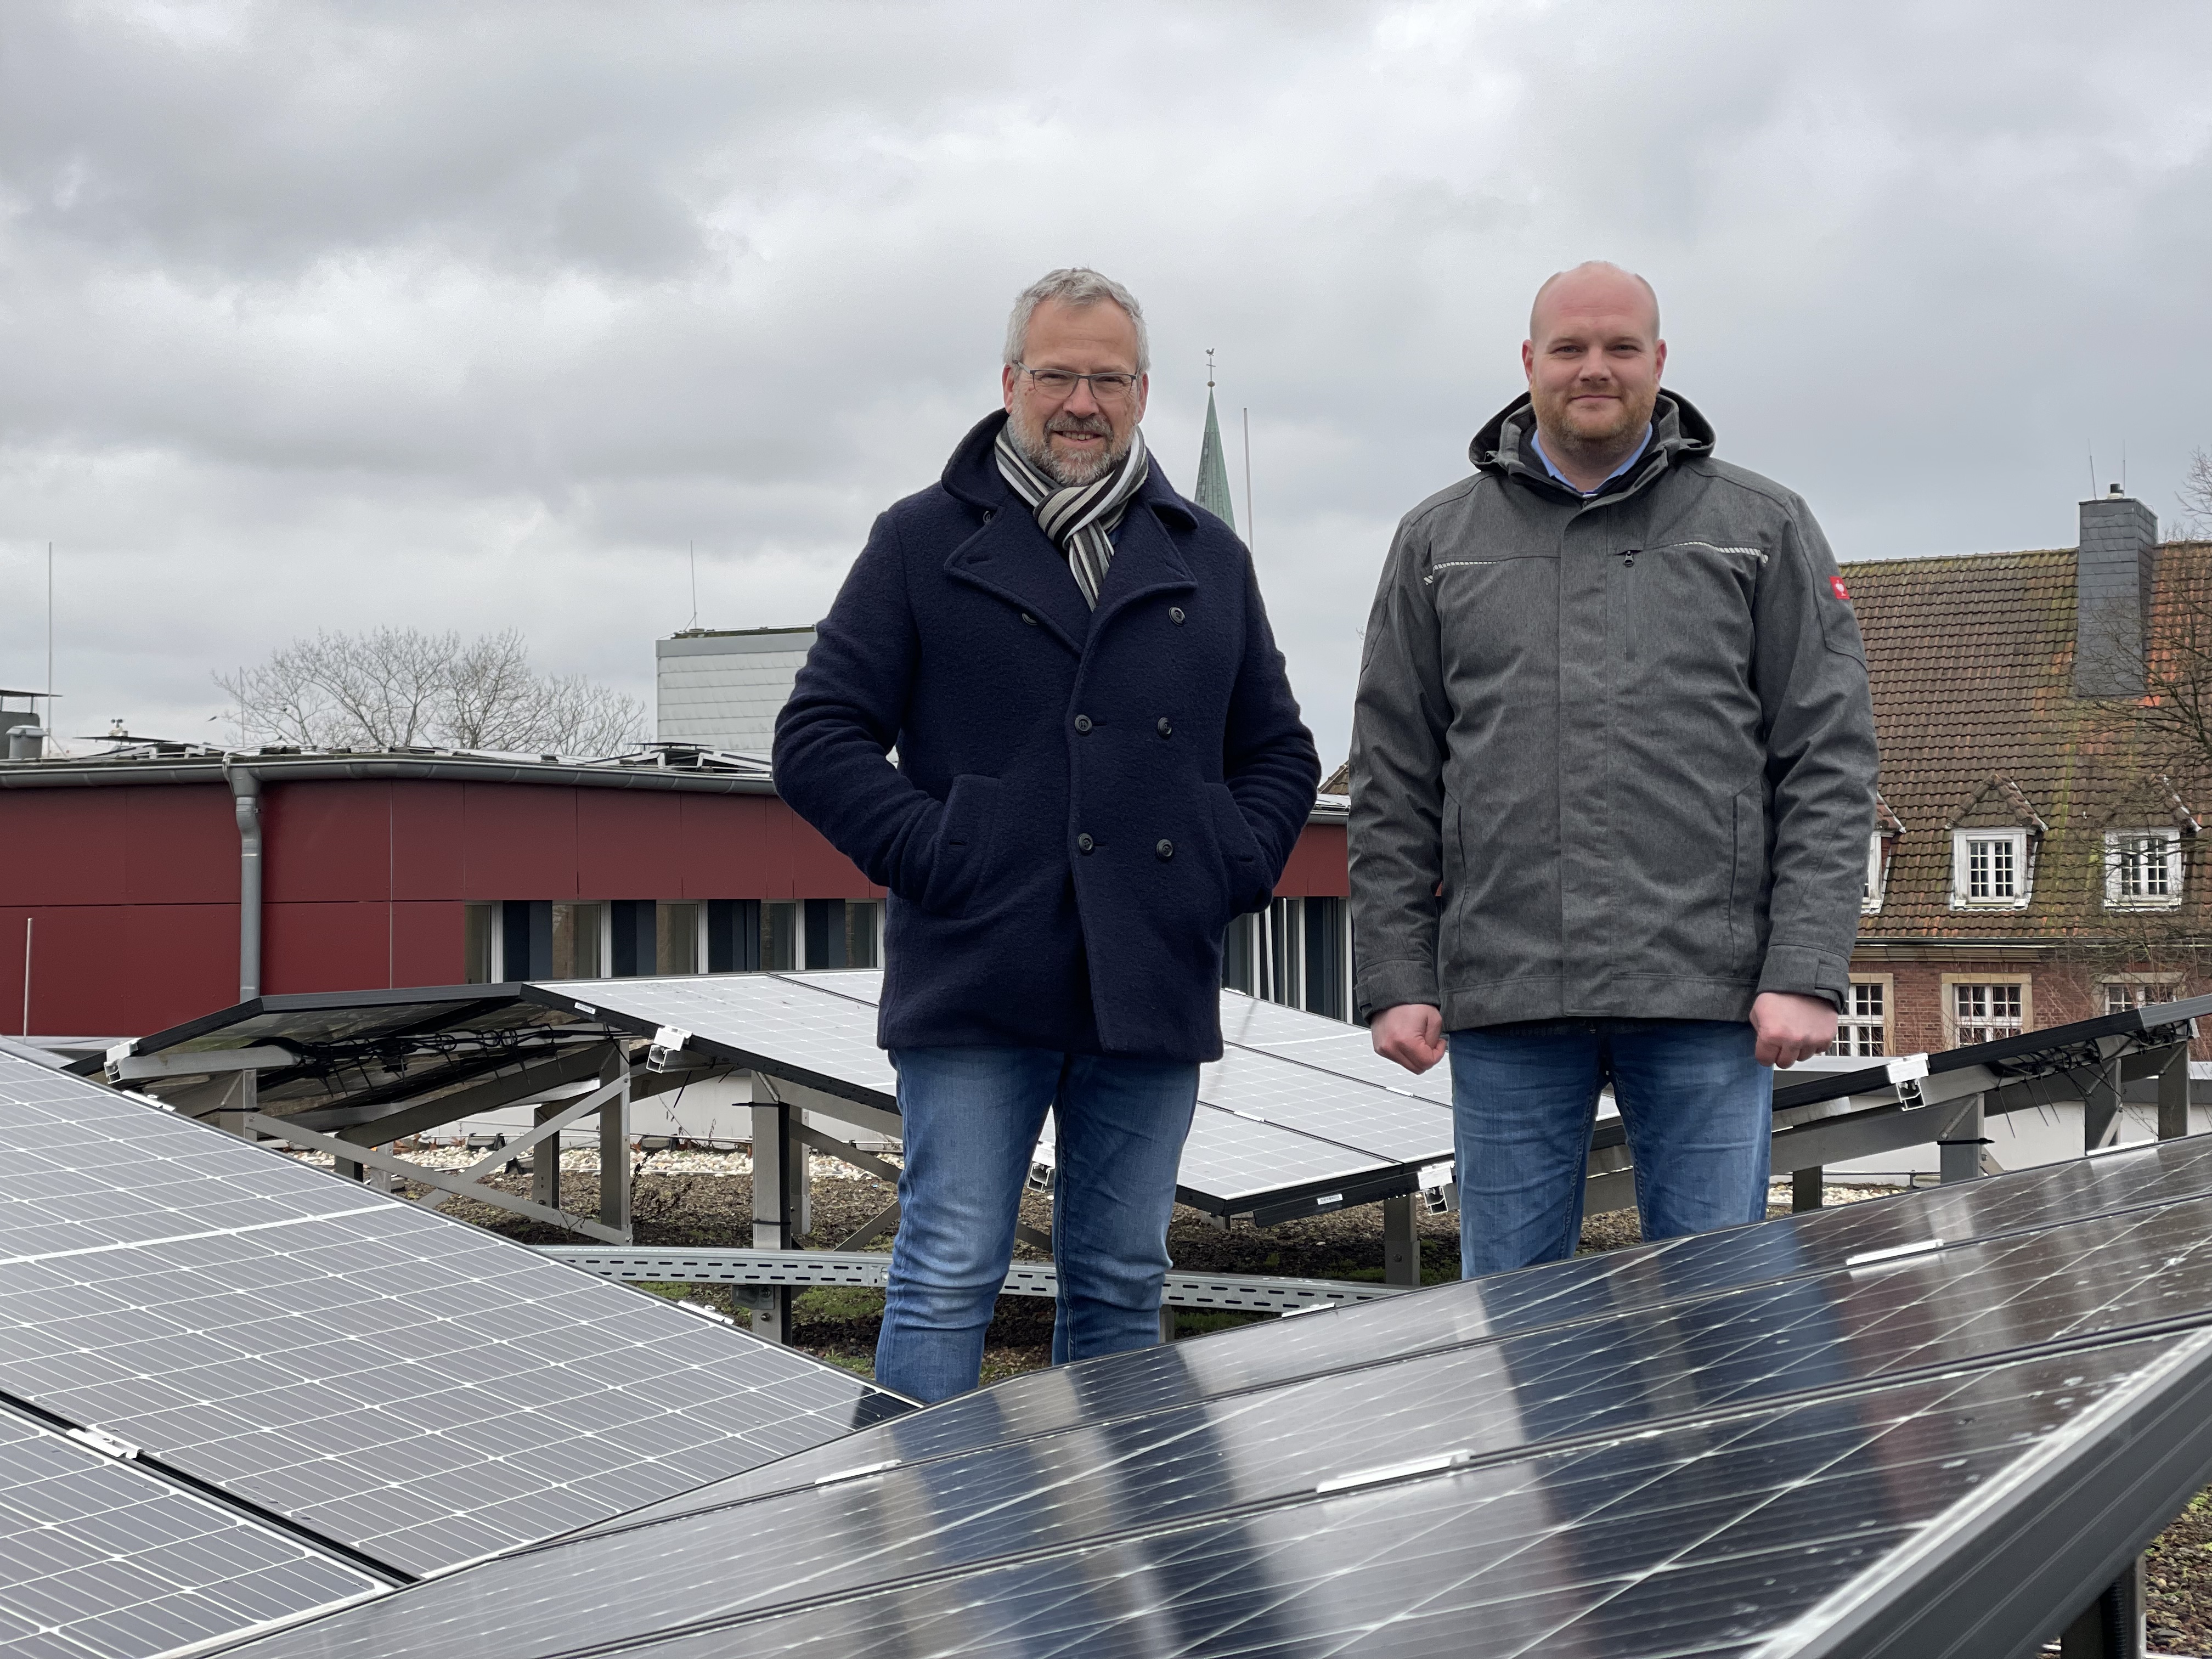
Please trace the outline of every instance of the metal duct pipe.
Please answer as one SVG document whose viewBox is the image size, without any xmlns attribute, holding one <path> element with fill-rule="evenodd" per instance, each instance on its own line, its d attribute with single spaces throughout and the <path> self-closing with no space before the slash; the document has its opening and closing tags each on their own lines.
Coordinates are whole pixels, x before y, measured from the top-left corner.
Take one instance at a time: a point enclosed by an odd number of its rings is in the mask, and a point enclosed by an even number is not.
<svg viewBox="0 0 2212 1659">
<path fill-rule="evenodd" d="M 260 809 L 260 782 L 253 769 L 226 763 L 223 769 L 233 792 L 240 849 L 240 1000 L 251 1001 L 260 994 L 263 895 L 263 837 Z"/>
</svg>

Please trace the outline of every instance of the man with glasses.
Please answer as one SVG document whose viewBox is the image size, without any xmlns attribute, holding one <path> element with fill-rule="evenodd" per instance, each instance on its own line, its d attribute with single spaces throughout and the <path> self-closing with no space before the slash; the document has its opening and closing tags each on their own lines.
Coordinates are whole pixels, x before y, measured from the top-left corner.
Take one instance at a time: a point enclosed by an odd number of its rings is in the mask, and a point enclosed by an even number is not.
<svg viewBox="0 0 2212 1659">
<path fill-rule="evenodd" d="M 1014 1243 L 1020 1194 L 1048 1109 L 1054 1127 L 1055 1363 L 1157 1341 L 1177 1162 L 1194 1109 L 1199 1064 L 1218 1057 L 1222 936 L 1232 917 L 1265 905 L 1313 805 L 1320 774 L 1243 545 L 1224 523 L 1176 495 L 1143 443 L 1148 362 L 1144 316 L 1129 291 L 1095 270 L 1053 271 L 1019 295 L 1007 326 L 1003 404 L 961 441 L 938 483 L 885 512 L 845 581 L 778 722 L 774 768 L 781 796 L 890 894 L 878 1036 L 896 1068 L 904 1161 L 877 1380 L 925 1402 L 972 1388 Z"/>
<path fill-rule="evenodd" d="M 1595 262 L 1552 277 L 1537 293 L 1522 358 L 1529 388 L 1475 436 L 1473 473 L 1407 514 L 1386 562 L 1364 638 L 1352 755 L 1351 849 L 1358 1004 L 1378 1052 L 1417 1072 L 1451 1058 L 1464 1273 L 1469 1277 L 1569 1255 L 1578 1244 L 1591 1119 L 1609 1081 L 1628 1134 L 1644 1236 L 1667 1237 L 1763 1218 L 1770 1163 L 1771 1073 L 1826 1048 L 1846 995 L 1872 818 L 1876 752 L 1863 647 L 1844 583 L 1811 510 L 1796 494 L 1716 457 L 1713 428 L 1686 398 L 1659 389 L 1667 354 L 1651 286 L 1616 266 Z"/>
</svg>

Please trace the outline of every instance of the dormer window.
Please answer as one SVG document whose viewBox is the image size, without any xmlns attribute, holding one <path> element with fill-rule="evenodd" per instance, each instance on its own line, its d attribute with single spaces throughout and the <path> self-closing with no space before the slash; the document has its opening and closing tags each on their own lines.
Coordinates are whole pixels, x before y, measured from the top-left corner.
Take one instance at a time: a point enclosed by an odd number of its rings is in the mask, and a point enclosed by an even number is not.
<svg viewBox="0 0 2212 1659">
<path fill-rule="evenodd" d="M 1884 901 L 1888 866 L 1905 829 L 1878 789 L 1874 798 L 1874 826 L 1869 836 L 1866 869 L 1863 886 L 1862 915 L 1879 914 Z"/>
<path fill-rule="evenodd" d="M 2172 908 L 2180 903 L 2182 883 L 2180 832 L 2173 828 L 2109 831 L 2105 837 L 2105 902 L 2107 908 L 2124 909 Z"/>
<path fill-rule="evenodd" d="M 1886 883 L 1887 863 L 1886 847 L 1887 838 L 1883 831 L 1877 830 L 1869 835 L 1862 900 L 1862 913 L 1867 915 L 1877 914 L 1881 907 Z"/>
<path fill-rule="evenodd" d="M 1954 830 L 1952 906 L 1960 908 L 2022 908 L 2028 903 L 2030 880 L 2027 836 L 2025 831 L 2002 830 Z"/>
</svg>

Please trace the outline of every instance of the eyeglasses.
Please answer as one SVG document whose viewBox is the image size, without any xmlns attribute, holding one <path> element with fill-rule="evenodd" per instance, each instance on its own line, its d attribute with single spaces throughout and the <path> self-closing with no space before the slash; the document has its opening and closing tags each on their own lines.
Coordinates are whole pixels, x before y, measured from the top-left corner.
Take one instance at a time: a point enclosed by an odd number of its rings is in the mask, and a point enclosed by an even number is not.
<svg viewBox="0 0 2212 1659">
<path fill-rule="evenodd" d="M 1055 400 L 1072 396 L 1079 382 L 1088 382 L 1094 398 L 1102 404 L 1119 403 L 1132 396 L 1140 376 L 1125 373 L 1081 374 L 1058 369 L 1036 369 L 1018 362 L 1012 366 L 1022 370 L 1036 390 Z"/>
</svg>

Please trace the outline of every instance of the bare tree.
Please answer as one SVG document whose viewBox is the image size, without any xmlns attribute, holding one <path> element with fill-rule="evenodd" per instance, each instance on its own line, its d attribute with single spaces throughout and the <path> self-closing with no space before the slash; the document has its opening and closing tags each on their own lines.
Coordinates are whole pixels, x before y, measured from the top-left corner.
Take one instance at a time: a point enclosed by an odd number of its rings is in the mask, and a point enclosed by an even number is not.
<svg viewBox="0 0 2212 1659">
<path fill-rule="evenodd" d="M 458 634 L 386 628 L 360 635 L 326 632 L 281 647 L 259 665 L 213 677 L 239 708 L 242 740 L 325 748 L 382 750 L 421 746 L 577 755 L 617 753 L 643 740 L 646 711 L 635 699 L 579 675 L 540 677 L 531 666 L 525 640 L 513 629 L 464 641 Z"/>
<path fill-rule="evenodd" d="M 2212 538 L 2212 453 L 2200 447 L 2193 452 L 2178 494 L 2182 506 L 2182 526 L 2191 539 Z"/>
</svg>

